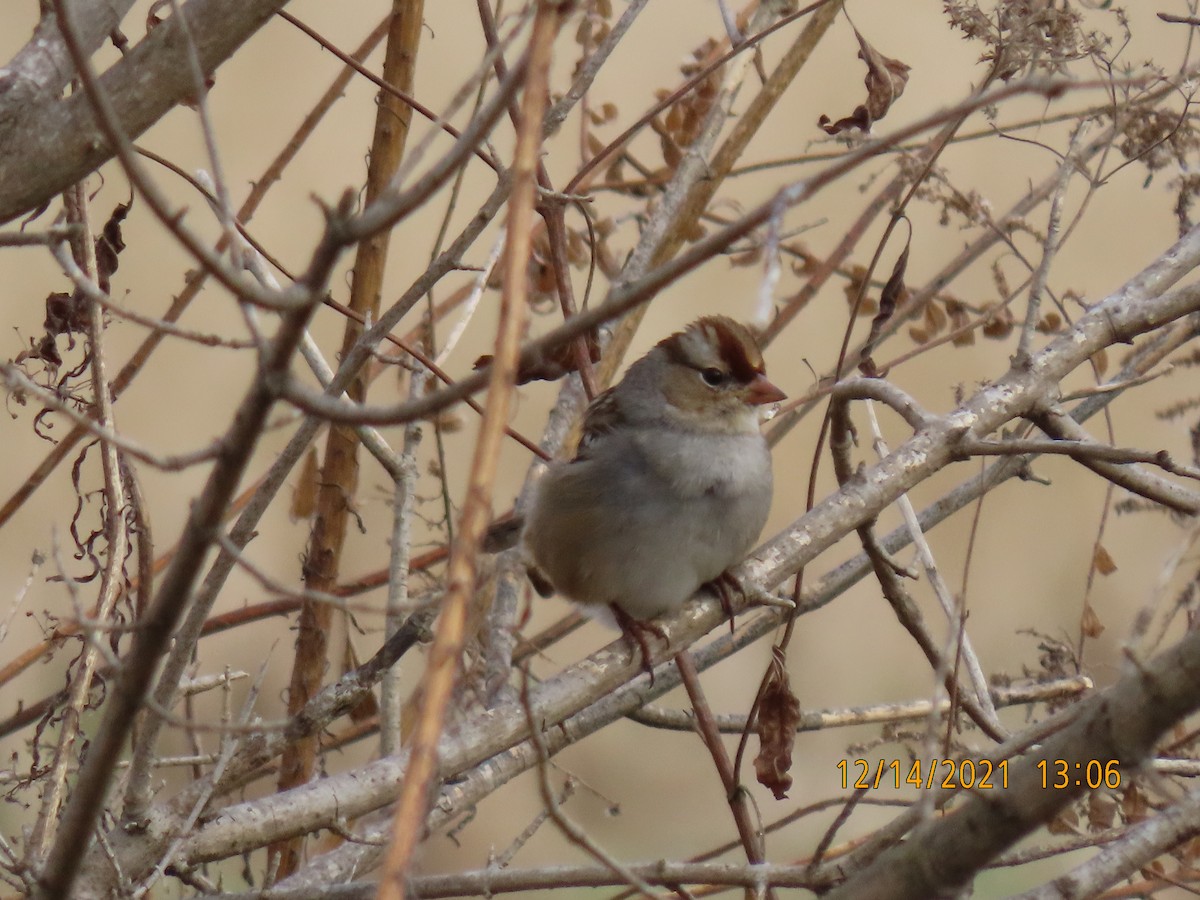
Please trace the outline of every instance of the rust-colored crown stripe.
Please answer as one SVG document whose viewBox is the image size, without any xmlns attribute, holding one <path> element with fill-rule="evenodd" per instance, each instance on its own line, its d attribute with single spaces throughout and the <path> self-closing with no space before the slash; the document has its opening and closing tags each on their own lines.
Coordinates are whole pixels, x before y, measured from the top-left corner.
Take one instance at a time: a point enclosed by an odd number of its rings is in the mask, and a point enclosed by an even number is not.
<svg viewBox="0 0 1200 900">
<path fill-rule="evenodd" d="M 726 316 L 703 316 L 683 331 L 673 334 L 659 343 L 676 361 L 695 368 L 695 361 L 686 357 L 679 338 L 688 332 L 699 329 L 707 330 L 715 338 L 718 351 L 722 360 L 728 367 L 730 372 L 737 380 L 747 384 L 765 373 L 763 362 L 755 337 L 746 327 Z"/>
</svg>

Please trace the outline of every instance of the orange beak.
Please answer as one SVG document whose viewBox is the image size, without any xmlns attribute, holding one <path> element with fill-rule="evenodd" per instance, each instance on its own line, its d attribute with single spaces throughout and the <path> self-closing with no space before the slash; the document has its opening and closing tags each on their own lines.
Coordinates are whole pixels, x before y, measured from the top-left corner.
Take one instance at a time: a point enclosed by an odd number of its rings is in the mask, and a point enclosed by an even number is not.
<svg viewBox="0 0 1200 900">
<path fill-rule="evenodd" d="M 761 405 L 786 400 L 786 395 L 763 375 L 759 374 L 748 384 L 749 394 L 747 401 L 750 405 Z"/>
</svg>

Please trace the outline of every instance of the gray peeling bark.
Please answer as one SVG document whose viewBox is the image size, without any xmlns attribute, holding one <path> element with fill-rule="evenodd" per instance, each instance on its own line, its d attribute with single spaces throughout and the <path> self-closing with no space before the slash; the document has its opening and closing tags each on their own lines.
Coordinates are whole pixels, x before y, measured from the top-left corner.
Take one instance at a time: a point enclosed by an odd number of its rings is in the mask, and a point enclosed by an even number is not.
<svg viewBox="0 0 1200 900">
<path fill-rule="evenodd" d="M 110 159 L 114 153 L 94 119 L 88 99 L 82 91 L 60 100 L 48 102 L 41 91 L 19 90 L 20 77 L 7 86 L 18 93 L 6 98 L 6 83 L 0 79 L 0 123 L 10 120 L 20 127 L 0 128 L 0 223 L 9 220 L 39 206 Z M 183 38 L 168 18 L 104 73 L 99 82 L 114 104 L 119 120 L 129 137 L 137 137 L 195 90 L 190 69 L 185 63 Z M 211 74 L 285 4 L 287 0 L 191 0 L 182 7 L 205 74 Z M 37 38 L 53 45 L 57 30 L 39 28 Z"/>
</svg>

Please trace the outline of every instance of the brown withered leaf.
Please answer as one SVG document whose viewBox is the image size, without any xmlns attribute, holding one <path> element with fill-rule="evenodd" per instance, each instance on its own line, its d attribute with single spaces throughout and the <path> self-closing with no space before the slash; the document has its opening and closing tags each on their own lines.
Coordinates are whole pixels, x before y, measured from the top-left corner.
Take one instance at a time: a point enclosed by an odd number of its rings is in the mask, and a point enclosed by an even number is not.
<svg viewBox="0 0 1200 900">
<path fill-rule="evenodd" d="M 1055 312 L 1052 311 L 1045 314 L 1036 325 L 1036 329 L 1041 333 L 1046 334 L 1056 333 L 1062 327 L 1062 318 Z"/>
<path fill-rule="evenodd" d="M 1060 813 L 1057 817 L 1049 822 L 1046 827 L 1048 832 L 1053 835 L 1074 835 L 1079 833 L 1079 821 L 1078 816 L 1074 809 L 1068 808 Z"/>
<path fill-rule="evenodd" d="M 868 377 L 877 377 L 879 373 L 871 355 L 884 326 L 893 316 L 897 307 L 908 293 L 904 282 L 911 243 L 911 233 L 902 252 L 894 264 L 892 272 L 881 293 L 879 303 L 879 312 L 872 321 L 870 332 L 864 344 L 860 358 L 859 369 Z M 925 321 L 933 323 L 938 318 L 927 315 Z M 938 309 L 938 313 L 943 323 L 946 317 Z M 933 334 L 940 330 L 940 326 L 935 326 Z"/>
<path fill-rule="evenodd" d="M 1011 332 L 1014 326 L 1014 316 L 1007 306 L 992 308 L 990 316 L 982 327 L 983 334 L 987 337 L 995 339 L 1001 339 L 1007 337 Z"/>
<path fill-rule="evenodd" d="M 1128 823 L 1134 823 L 1145 820 L 1150 814 L 1149 805 L 1141 791 L 1136 784 L 1131 784 L 1126 789 L 1121 803 L 1123 816 Z"/>
<path fill-rule="evenodd" d="M 1089 830 L 1093 832 L 1104 831 L 1112 827 L 1115 820 L 1118 807 L 1116 800 L 1112 795 L 1099 791 L 1095 791 L 1090 794 L 1087 799 Z"/>
<path fill-rule="evenodd" d="M 110 289 L 110 279 L 119 266 L 119 254 L 126 248 L 121 229 L 121 224 L 128 214 L 133 202 L 129 204 L 118 204 L 103 227 L 101 234 L 95 241 L 98 283 L 101 290 L 108 293 Z"/>
<path fill-rule="evenodd" d="M 776 800 L 785 799 L 793 783 L 790 771 L 796 730 L 801 718 L 799 701 L 791 691 L 789 677 L 778 652 L 771 664 L 758 708 L 757 731 L 760 742 L 760 749 L 754 763 L 757 781 L 771 790 Z"/>
<path fill-rule="evenodd" d="M 1101 545 L 1097 545 L 1094 555 L 1093 563 L 1097 571 L 1102 575 L 1109 575 L 1116 571 L 1118 567 L 1113 559 L 1106 549 Z"/>
<path fill-rule="evenodd" d="M 516 384 L 521 385 L 536 380 L 554 381 L 575 370 L 574 340 L 555 347 L 527 364 L 522 364 L 518 370 Z M 594 333 L 589 333 L 586 337 L 589 359 L 593 364 L 600 360 L 600 349 L 597 337 Z M 493 358 L 489 353 L 479 357 L 475 362 L 473 368 L 479 370 L 490 364 Z"/>
<path fill-rule="evenodd" d="M 965 305 L 959 301 L 947 298 L 942 301 L 946 312 L 949 316 L 952 331 L 958 332 L 970 323 L 970 317 Z M 974 329 L 966 329 L 957 334 L 952 340 L 953 346 L 970 346 L 975 343 Z"/>
<path fill-rule="evenodd" d="M 755 246 L 745 251 L 732 254 L 728 257 L 730 264 L 735 267 L 748 267 L 756 265 L 761 261 L 763 251 L 761 246 Z"/>
<path fill-rule="evenodd" d="M 1102 376 L 1107 372 L 1108 366 L 1108 355 L 1106 349 L 1102 348 L 1091 357 L 1091 361 L 1095 369 L 1097 376 Z"/>
<path fill-rule="evenodd" d="M 670 134 L 664 131 L 660 136 L 661 147 L 664 161 L 669 170 L 674 171 L 683 159 L 683 151 Z"/>
<path fill-rule="evenodd" d="M 52 292 L 46 297 L 44 326 L 48 336 L 69 335 L 73 333 L 83 333 L 87 331 L 89 320 L 89 309 L 86 299 L 80 291 L 69 294 L 62 292 Z"/>
<path fill-rule="evenodd" d="M 1090 603 L 1085 605 L 1081 619 L 1081 631 L 1086 637 L 1094 639 L 1099 637 L 1105 629 L 1099 617 Z"/>
<path fill-rule="evenodd" d="M 872 47 L 855 28 L 855 34 L 860 46 L 858 57 L 866 62 L 868 70 L 865 80 L 867 91 L 866 103 L 857 106 L 850 115 L 834 122 L 828 115 L 821 115 L 818 123 L 829 135 L 836 135 L 852 127 L 868 133 L 873 123 L 883 118 L 905 89 L 911 67 L 899 60 L 884 56 Z"/>
<path fill-rule="evenodd" d="M 931 333 L 935 335 L 940 333 L 944 330 L 950 320 L 939 304 L 935 299 L 931 299 L 925 306 L 924 317 Z"/>
</svg>

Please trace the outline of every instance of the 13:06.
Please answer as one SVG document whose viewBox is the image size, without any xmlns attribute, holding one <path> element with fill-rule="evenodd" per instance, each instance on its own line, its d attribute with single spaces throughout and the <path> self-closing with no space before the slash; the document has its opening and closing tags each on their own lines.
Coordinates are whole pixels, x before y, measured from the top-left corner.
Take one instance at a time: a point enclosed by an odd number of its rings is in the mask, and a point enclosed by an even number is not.
<svg viewBox="0 0 1200 900">
<path fill-rule="evenodd" d="M 1106 762 L 1099 760 L 1089 760 L 1085 762 L 1070 762 L 1060 759 L 1038 761 L 1036 767 L 1040 773 L 1042 788 L 1063 789 L 1071 786 L 1080 787 L 1084 786 L 1093 790 L 1102 787 L 1116 789 L 1121 786 L 1120 764 L 1118 760 L 1110 760 Z"/>
</svg>

